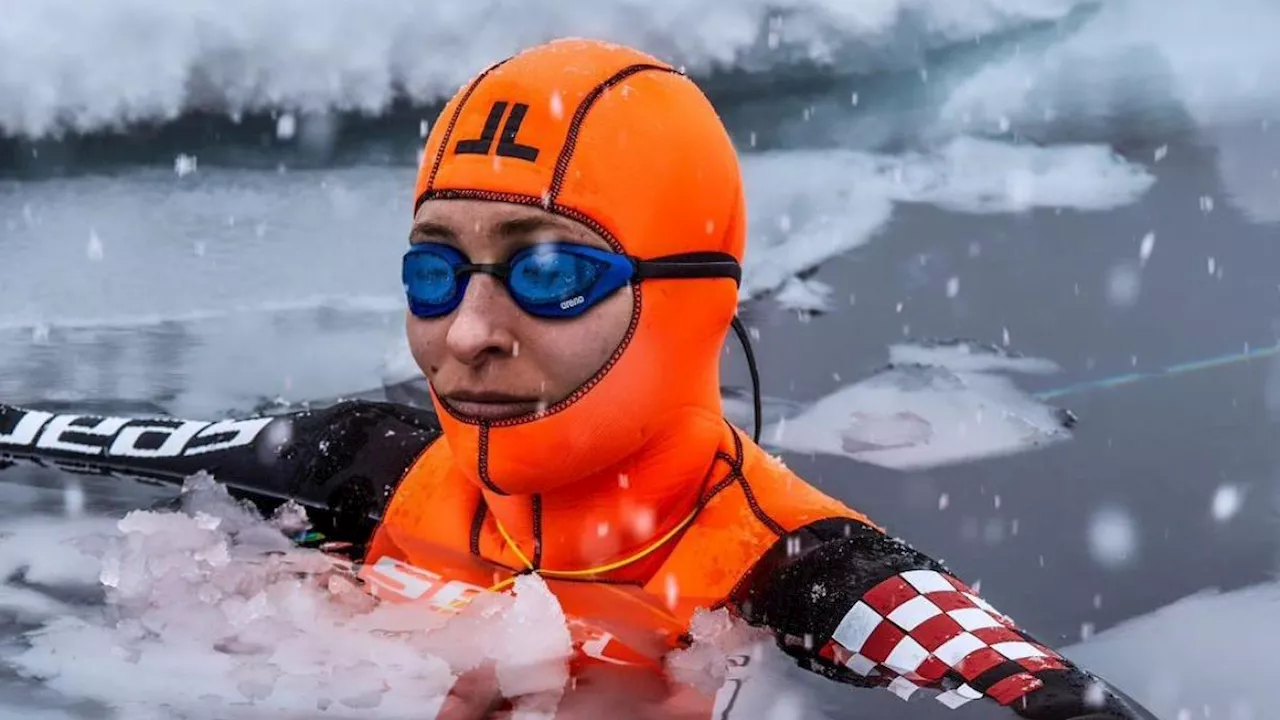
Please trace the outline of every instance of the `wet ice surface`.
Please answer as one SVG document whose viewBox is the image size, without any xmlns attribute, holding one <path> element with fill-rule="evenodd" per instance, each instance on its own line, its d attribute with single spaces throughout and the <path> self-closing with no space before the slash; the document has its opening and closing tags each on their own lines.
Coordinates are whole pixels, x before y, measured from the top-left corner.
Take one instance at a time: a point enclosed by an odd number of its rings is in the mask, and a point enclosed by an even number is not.
<svg viewBox="0 0 1280 720">
<path fill-rule="evenodd" d="M 0 39 L 0 66 L 28 68 L 6 79 L 0 99 L 0 129 L 36 136 L 64 128 L 99 129 L 132 121 L 168 119 L 191 107 L 215 106 L 236 114 L 281 107 L 304 114 L 351 108 L 375 114 L 400 97 L 426 102 L 451 93 L 477 70 L 521 48 L 556 37 L 588 35 L 639 45 L 699 73 L 718 65 L 746 65 L 758 70 L 805 61 L 868 72 L 913 62 L 921 50 L 967 41 L 982 33 L 1006 31 L 1030 23 L 1060 19 L 1086 3 L 1076 0 L 952 0 L 938 4 L 893 1 L 854 5 L 832 0 L 669 2 L 550 6 L 537 14 L 506 20 L 501 7 L 484 4 L 440 7 L 393 1 L 363 11 L 341 2 L 321 2 L 312 13 L 298 13 L 293 4 L 265 6 L 245 0 L 194 0 L 178 8 L 149 0 L 104 3 L 90 12 L 70 1 L 15 3 Z M 306 122 L 277 124 L 278 134 L 304 136 L 311 130 Z M 157 40 L 137 43 L 140 31 Z"/>
<path fill-rule="evenodd" d="M 961 137 L 928 152 L 911 152 L 899 156 L 849 151 L 779 152 L 750 157 L 744 164 L 751 220 L 751 232 L 741 294 L 745 299 L 783 288 L 782 303 L 806 309 L 825 309 L 829 287 L 786 285 L 796 274 L 868 242 L 889 222 L 897 204 L 930 204 L 959 212 L 981 214 L 1025 212 L 1039 207 L 1102 211 L 1130 204 L 1142 196 L 1155 181 L 1145 168 L 1120 157 L 1102 145 L 1025 146 Z M 779 192 L 779 177 L 787 177 L 786 192 Z"/>
<path fill-rule="evenodd" d="M 1274 646 L 1280 635 L 1280 583 L 1268 583 L 1229 592 L 1207 590 L 1120 625 L 1063 651 L 1069 658 L 1093 668 L 1122 687 L 1162 719 L 1179 720 L 1222 718 L 1228 720 L 1264 720 L 1275 716 L 1275 708 L 1280 707 L 1280 688 L 1268 668 L 1273 666 Z"/>
<path fill-rule="evenodd" d="M 377 114 L 398 96 L 427 102 L 451 93 L 476 70 L 524 46 L 558 36 L 589 35 L 635 44 L 704 76 L 716 65 L 763 71 L 810 63 L 825 71 L 862 76 L 897 71 L 930 69 L 934 78 L 947 78 L 946 68 L 930 67 L 928 53 L 1008 33 L 1026 41 L 1015 48 L 977 49 L 988 66 L 951 75 L 941 92 L 946 103 L 939 125 L 985 130 L 1026 120 L 1044 122 L 1072 116 L 1105 117 L 1137 102 L 1186 101 L 1199 117 L 1243 114 L 1275 98 L 1275 81 L 1265 71 L 1277 58 L 1269 30 L 1276 24 L 1276 7 L 1265 0 L 1233 0 L 1214 7 L 1143 0 L 1094 3 L 1077 0 L 974 0 L 939 2 L 884 1 L 854 4 L 828 0 L 619 3 L 605 6 L 569 4 L 517 21 L 495 22 L 491 6 L 424 7 L 411 3 L 387 3 L 362 12 L 340 2 L 320 2 L 316 13 L 301 15 L 289 4 L 265 7 L 246 1 L 193 0 L 178 9 L 149 0 L 104 3 L 89 12 L 70 0 L 15 3 L 0 42 L 0 66 L 28 69 L 5 79 L 0 129 L 35 136 L 67 127 L 101 129 L 133 121 L 169 119 L 192 107 L 213 106 L 237 115 L 258 110 L 288 110 L 274 126 L 282 138 L 324 136 L 324 111 L 349 108 Z M 1050 48 L 1030 28 L 1059 20 Z M 156 43 L 136 43 L 139 21 Z M 477 26 L 487 28 L 483 38 L 473 37 Z"/>
</svg>

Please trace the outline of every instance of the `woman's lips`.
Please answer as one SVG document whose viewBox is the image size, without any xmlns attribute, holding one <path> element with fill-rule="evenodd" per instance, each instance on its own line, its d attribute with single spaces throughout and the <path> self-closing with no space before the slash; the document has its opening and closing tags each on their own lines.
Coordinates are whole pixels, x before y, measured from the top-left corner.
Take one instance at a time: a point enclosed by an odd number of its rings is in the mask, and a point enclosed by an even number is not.
<svg viewBox="0 0 1280 720">
<path fill-rule="evenodd" d="M 478 394 L 453 394 L 441 398 L 452 411 L 460 415 L 485 420 L 501 420 L 531 414 L 545 406 L 542 401 L 509 396 Z"/>
</svg>

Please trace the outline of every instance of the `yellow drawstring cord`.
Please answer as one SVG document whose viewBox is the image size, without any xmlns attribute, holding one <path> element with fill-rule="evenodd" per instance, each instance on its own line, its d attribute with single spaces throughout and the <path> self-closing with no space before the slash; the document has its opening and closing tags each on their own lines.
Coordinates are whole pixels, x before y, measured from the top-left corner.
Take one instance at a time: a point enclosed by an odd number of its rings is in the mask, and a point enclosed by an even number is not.
<svg viewBox="0 0 1280 720">
<path fill-rule="evenodd" d="M 498 530 L 505 543 L 510 547 L 527 569 L 548 577 L 570 578 L 597 575 L 630 565 L 646 557 L 659 549 L 687 527 L 697 515 L 700 507 L 696 507 L 678 524 L 656 541 L 640 551 L 623 559 L 598 567 L 576 570 L 555 570 L 535 568 L 533 564 L 521 551 L 495 515 L 494 520 Z M 515 580 L 514 576 L 501 581 L 488 589 L 493 592 L 497 592 L 513 584 Z"/>
</svg>

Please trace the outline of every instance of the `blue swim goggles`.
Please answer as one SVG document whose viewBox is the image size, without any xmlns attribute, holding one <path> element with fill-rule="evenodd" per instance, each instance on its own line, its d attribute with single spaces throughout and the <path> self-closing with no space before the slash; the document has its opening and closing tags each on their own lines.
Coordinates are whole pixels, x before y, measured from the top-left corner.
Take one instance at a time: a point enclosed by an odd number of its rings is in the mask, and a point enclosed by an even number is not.
<svg viewBox="0 0 1280 720">
<path fill-rule="evenodd" d="M 425 320 L 450 314 L 460 304 L 472 273 L 485 273 L 500 279 L 515 304 L 530 315 L 551 319 L 579 317 L 595 305 L 630 283 L 651 278 L 730 278 L 740 282 L 741 270 L 736 258 L 725 253 L 709 252 L 686 253 L 645 260 L 580 244 L 553 242 L 524 247 L 502 263 L 474 264 L 455 247 L 438 243 L 413 244 L 403 257 L 402 280 L 412 314 Z"/>
</svg>

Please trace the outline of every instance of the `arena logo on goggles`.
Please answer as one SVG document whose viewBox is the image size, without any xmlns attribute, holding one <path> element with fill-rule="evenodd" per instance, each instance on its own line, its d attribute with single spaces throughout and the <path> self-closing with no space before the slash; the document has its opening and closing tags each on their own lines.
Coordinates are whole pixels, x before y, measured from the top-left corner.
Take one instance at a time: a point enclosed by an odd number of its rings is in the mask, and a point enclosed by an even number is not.
<svg viewBox="0 0 1280 720">
<path fill-rule="evenodd" d="M 4 408 L 0 415 L 0 451 L 30 452 L 35 450 L 87 456 L 142 458 L 166 458 L 197 455 L 250 445 L 275 418 L 256 418 L 213 422 L 90 416 L 74 414 L 57 415 L 46 412 Z"/>
</svg>

